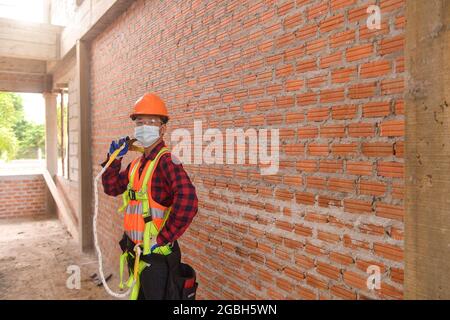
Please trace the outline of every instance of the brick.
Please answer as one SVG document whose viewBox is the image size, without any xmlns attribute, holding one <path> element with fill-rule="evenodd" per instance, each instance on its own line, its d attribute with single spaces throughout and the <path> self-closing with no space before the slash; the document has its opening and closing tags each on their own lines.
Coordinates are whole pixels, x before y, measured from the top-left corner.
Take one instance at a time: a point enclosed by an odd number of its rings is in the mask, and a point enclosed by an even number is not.
<svg viewBox="0 0 450 320">
<path fill-rule="evenodd" d="M 354 272 L 351 271 L 347 271 L 343 273 L 344 282 L 351 287 L 356 288 L 363 290 L 367 290 L 367 274 L 361 274 Z"/>
<path fill-rule="evenodd" d="M 374 135 L 375 134 L 374 129 L 374 125 L 371 123 L 353 123 L 355 124 L 350 124 L 348 127 L 348 135 L 351 137 L 370 137 Z"/>
<path fill-rule="evenodd" d="M 381 123 L 380 128 L 381 126 L 381 131 L 380 136 L 400 137 L 405 135 L 405 121 L 403 120 L 394 120 L 392 121 L 386 121 Z"/>
<path fill-rule="evenodd" d="M 363 176 L 366 175 L 370 175 L 372 174 L 373 166 L 371 162 L 351 162 L 347 161 L 346 165 L 346 169 L 347 173 L 357 175 Z"/>
<path fill-rule="evenodd" d="M 286 91 L 297 91 L 302 89 L 304 85 L 304 81 L 302 80 L 287 80 L 286 83 Z"/>
<path fill-rule="evenodd" d="M 323 103 L 338 102 L 344 100 L 344 90 L 342 89 L 329 89 L 327 90 L 322 90 L 320 94 L 320 102 Z"/>
<path fill-rule="evenodd" d="M 314 177 L 308 176 L 307 179 L 307 187 L 309 188 L 316 189 L 320 189 L 325 190 L 327 185 L 327 183 L 326 179 L 318 177 Z"/>
<path fill-rule="evenodd" d="M 333 84 L 334 83 L 345 83 L 349 82 L 355 78 L 356 76 L 356 69 L 357 68 L 354 67 L 350 68 L 343 68 L 335 70 L 333 70 L 331 74 Z"/>
<path fill-rule="evenodd" d="M 296 265 L 297 265 L 303 269 L 306 270 L 313 268 L 315 265 L 313 259 L 301 254 L 299 254 L 295 256 L 295 261 Z"/>
<path fill-rule="evenodd" d="M 325 137 L 332 138 L 337 138 L 341 137 L 341 138 L 345 136 L 345 126 L 343 125 L 328 125 L 324 126 L 321 126 L 320 129 L 320 137 L 323 138 L 327 138 Z"/>
<path fill-rule="evenodd" d="M 348 45 L 354 42 L 356 37 L 356 34 L 354 30 L 347 30 L 345 31 L 336 33 L 331 36 L 330 37 L 330 46 L 333 48 L 337 48 L 346 45 Z M 350 57 L 350 59 L 356 58 L 353 56 L 356 52 L 350 52 L 351 56 Z"/>
<path fill-rule="evenodd" d="M 367 44 L 363 45 L 357 46 L 347 49 L 345 53 L 346 59 L 349 62 L 351 62 L 363 59 L 368 57 L 372 55 L 374 50 L 372 45 L 370 44 Z"/>
<path fill-rule="evenodd" d="M 363 223 L 365 224 L 361 224 L 358 228 L 362 233 L 366 233 L 368 234 L 382 236 L 385 234 L 385 230 L 384 227 L 372 224 L 371 224 Z"/>
<path fill-rule="evenodd" d="M 340 52 L 336 52 L 338 53 L 333 53 L 333 54 L 321 57 L 320 62 L 320 67 L 323 68 L 328 68 L 332 66 L 339 66 L 342 61 L 342 53 Z"/>
<path fill-rule="evenodd" d="M 362 78 L 370 78 L 383 76 L 389 74 L 391 70 L 391 65 L 389 61 L 378 61 L 376 62 L 371 62 L 364 64 L 361 65 L 361 69 L 360 74 Z"/>
<path fill-rule="evenodd" d="M 284 270 L 285 275 L 297 281 L 299 281 L 305 278 L 305 277 L 304 273 L 300 270 L 296 268 L 286 267 Z"/>
<path fill-rule="evenodd" d="M 330 109 L 328 108 L 314 108 L 307 111 L 307 120 L 310 121 L 322 121 L 326 120 L 329 116 Z"/>
<path fill-rule="evenodd" d="M 353 180 L 345 179 L 330 178 L 329 180 L 328 189 L 333 191 L 342 192 L 354 192 L 355 188 L 355 183 Z"/>
<path fill-rule="evenodd" d="M 306 237 L 308 237 L 312 235 L 312 229 L 303 225 L 297 224 L 295 224 L 294 227 L 294 232 L 299 235 Z"/>
<path fill-rule="evenodd" d="M 307 274 L 306 277 L 306 281 L 308 285 L 319 289 L 326 290 L 328 287 L 328 285 L 326 281 L 322 280 L 317 277 L 313 275 Z"/>
<path fill-rule="evenodd" d="M 384 203 L 380 203 L 380 202 L 376 204 L 376 215 L 385 218 L 403 221 L 404 213 L 404 208 L 403 206 L 391 205 Z"/>
<path fill-rule="evenodd" d="M 296 198 L 296 201 L 299 203 L 307 205 L 313 205 L 315 202 L 315 198 L 313 194 L 305 192 L 300 192 L 295 194 Z"/>
<path fill-rule="evenodd" d="M 404 174 L 404 166 L 402 163 L 394 162 L 379 162 L 377 166 L 378 175 L 388 177 L 399 178 L 403 178 Z"/>
<path fill-rule="evenodd" d="M 318 136 L 318 128 L 316 127 L 304 127 L 298 130 L 298 135 L 299 139 L 301 139 L 314 138 Z"/>
<path fill-rule="evenodd" d="M 381 284 L 380 294 L 383 296 L 399 300 L 403 299 L 403 292 L 397 288 L 393 286 L 387 284 L 383 282 Z"/>
<path fill-rule="evenodd" d="M 344 17 L 343 13 L 338 15 L 332 16 L 331 17 L 324 20 L 319 24 L 320 30 L 320 32 L 327 32 L 338 29 L 342 27 L 344 23 Z"/>
<path fill-rule="evenodd" d="M 394 146 L 390 143 L 363 143 L 361 149 L 362 153 L 367 156 L 370 157 L 379 157 L 392 156 L 394 153 Z"/>
<path fill-rule="evenodd" d="M 396 51 L 400 51 L 404 49 L 404 37 L 405 36 L 401 35 L 388 39 L 384 39 L 381 41 L 380 48 L 380 53 L 381 55 L 385 55 L 396 52 Z"/>
<path fill-rule="evenodd" d="M 317 236 L 318 239 L 327 242 L 332 243 L 336 243 L 340 241 L 340 236 L 332 233 L 322 231 L 318 231 Z"/>
<path fill-rule="evenodd" d="M 320 207 L 340 207 L 342 206 L 341 201 L 340 199 L 324 195 L 319 195 L 318 203 Z"/>
<path fill-rule="evenodd" d="M 389 102 L 375 102 L 371 103 L 367 103 L 367 104 L 363 106 L 363 113 L 364 117 L 368 118 L 375 117 L 384 117 L 390 114 L 390 106 Z"/>
<path fill-rule="evenodd" d="M 309 20 L 314 19 L 319 17 L 325 15 L 328 10 L 328 3 L 318 3 L 320 4 L 310 7 L 307 11 L 307 16 Z"/>
<path fill-rule="evenodd" d="M 357 107 L 354 105 L 346 105 L 342 106 L 338 106 L 332 107 L 332 118 L 335 120 L 346 120 L 355 118 L 357 110 Z"/>
<path fill-rule="evenodd" d="M 374 181 L 360 180 L 359 185 L 359 191 L 361 194 L 368 195 L 377 196 L 381 196 L 385 194 L 387 189 L 386 183 L 378 182 Z"/>
<path fill-rule="evenodd" d="M 350 290 L 345 288 L 341 286 L 336 285 L 332 287 L 331 288 L 331 293 L 341 298 L 346 299 L 356 299 L 356 294 Z"/>
<path fill-rule="evenodd" d="M 336 143 L 338 144 L 333 144 L 331 147 L 331 153 L 335 155 L 342 156 L 355 154 L 357 151 L 357 147 L 358 147 L 356 143 L 352 143 L 342 144 Z"/>
<path fill-rule="evenodd" d="M 330 5 L 332 11 L 345 8 L 351 7 L 356 1 L 357 0 L 331 0 Z"/>
<path fill-rule="evenodd" d="M 371 97 L 375 95 L 376 85 L 375 83 L 369 83 L 365 84 L 358 84 L 351 87 L 350 87 L 348 95 L 350 99 L 360 99 L 367 98 Z"/>
<path fill-rule="evenodd" d="M 348 212 L 355 213 L 370 213 L 373 211 L 372 207 L 372 203 L 366 201 L 349 199 L 345 199 L 344 202 L 344 210 Z"/>
<path fill-rule="evenodd" d="M 297 294 L 298 294 L 300 298 L 307 300 L 316 300 L 317 296 L 317 294 L 313 292 L 314 291 L 302 287 L 298 287 L 297 290 Z"/>
<path fill-rule="evenodd" d="M 404 92 L 404 86 L 405 86 L 403 78 L 398 78 L 394 79 L 388 79 L 381 81 L 381 93 L 382 95 L 401 94 Z"/>
<path fill-rule="evenodd" d="M 338 160 L 339 161 L 333 160 L 321 160 L 319 163 L 319 172 L 330 173 L 338 173 L 343 171 L 343 162 Z"/>
<path fill-rule="evenodd" d="M 403 255 L 403 249 L 397 246 L 392 245 L 383 243 L 374 243 L 374 250 L 375 254 L 376 254 L 390 260 L 399 261 L 403 261 L 404 256 Z"/>
<path fill-rule="evenodd" d="M 285 18 L 284 23 L 284 27 L 285 29 L 289 29 L 294 28 L 300 25 L 303 21 L 303 14 L 301 13 L 296 13 L 298 14 L 294 14 Z"/>
<path fill-rule="evenodd" d="M 318 144 L 311 143 L 308 147 L 308 153 L 313 156 L 324 156 L 328 155 L 329 151 L 329 149 L 328 145 L 322 144 Z"/>
<path fill-rule="evenodd" d="M 349 265 L 354 263 L 354 259 L 351 256 L 337 252 L 331 252 L 329 258 L 330 256 L 330 260 L 339 264 L 345 265 Z"/>
<path fill-rule="evenodd" d="M 309 172 L 313 172 L 317 171 L 318 166 L 318 162 L 315 160 L 303 160 L 297 162 L 297 170 L 302 171 Z"/>
</svg>

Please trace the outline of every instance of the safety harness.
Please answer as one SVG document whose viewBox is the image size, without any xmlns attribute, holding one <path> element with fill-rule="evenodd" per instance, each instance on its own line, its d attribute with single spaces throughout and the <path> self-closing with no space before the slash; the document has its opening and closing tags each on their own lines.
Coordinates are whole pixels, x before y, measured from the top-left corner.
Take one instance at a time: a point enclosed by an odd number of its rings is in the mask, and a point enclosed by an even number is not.
<svg viewBox="0 0 450 320">
<path fill-rule="evenodd" d="M 164 147 L 159 151 L 154 160 L 148 161 L 139 178 L 138 176 L 139 168 L 141 165 L 141 158 L 135 159 L 130 166 L 129 175 L 129 183 L 126 191 L 122 194 L 123 204 L 119 209 L 119 212 L 124 212 L 124 227 L 125 233 L 134 244 L 133 251 L 126 247 L 120 258 L 120 280 L 119 287 L 123 290 L 123 275 L 125 263 L 130 256 L 134 261 L 134 267 L 126 284 L 129 289 L 133 286 L 132 291 L 130 296 L 130 300 L 136 300 L 139 293 L 140 283 L 139 279 L 142 271 L 150 264 L 140 259 L 142 254 L 143 256 L 151 254 L 169 255 L 172 251 L 171 245 L 167 244 L 156 248 L 151 252 L 151 248 L 155 245 L 157 236 L 167 220 L 171 211 L 171 207 L 165 207 L 158 203 L 152 198 L 151 191 L 151 179 L 159 161 L 162 156 L 170 151 Z"/>
</svg>

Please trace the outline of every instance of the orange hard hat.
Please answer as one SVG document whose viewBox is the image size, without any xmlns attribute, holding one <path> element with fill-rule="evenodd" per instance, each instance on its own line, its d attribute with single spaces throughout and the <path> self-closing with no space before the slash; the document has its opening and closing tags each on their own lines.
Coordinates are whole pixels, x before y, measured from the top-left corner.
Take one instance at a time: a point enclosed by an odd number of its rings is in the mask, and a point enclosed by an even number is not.
<svg viewBox="0 0 450 320">
<path fill-rule="evenodd" d="M 155 94 L 151 93 L 147 93 L 137 100 L 134 106 L 133 112 L 130 116 L 132 120 L 136 120 L 135 119 L 137 115 L 157 115 L 168 118 L 168 114 L 167 109 L 163 100 Z"/>
</svg>

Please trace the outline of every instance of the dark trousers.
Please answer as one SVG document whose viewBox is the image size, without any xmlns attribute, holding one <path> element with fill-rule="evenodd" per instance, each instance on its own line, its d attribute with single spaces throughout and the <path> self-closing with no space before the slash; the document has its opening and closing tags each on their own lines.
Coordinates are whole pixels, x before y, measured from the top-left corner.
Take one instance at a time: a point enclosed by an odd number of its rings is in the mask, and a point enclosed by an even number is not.
<svg viewBox="0 0 450 320">
<path fill-rule="evenodd" d="M 164 261 L 156 261 L 142 271 L 140 277 L 140 287 L 139 294 L 137 300 L 161 300 L 165 299 L 166 288 L 168 277 L 168 273 L 169 271 L 167 263 Z"/>
<path fill-rule="evenodd" d="M 139 257 L 140 259 L 150 265 L 143 269 L 140 275 L 140 287 L 138 296 L 138 300 L 156 300 L 173 299 L 175 293 L 176 297 L 177 289 L 174 280 L 178 275 L 178 268 L 181 262 L 181 252 L 177 241 L 175 241 L 172 249 L 172 253 L 167 256 L 156 254 L 151 254 Z M 119 243 L 123 251 L 133 252 L 134 244 L 125 234 Z M 134 267 L 134 258 L 129 255 L 127 260 L 129 273 L 132 274 Z"/>
</svg>

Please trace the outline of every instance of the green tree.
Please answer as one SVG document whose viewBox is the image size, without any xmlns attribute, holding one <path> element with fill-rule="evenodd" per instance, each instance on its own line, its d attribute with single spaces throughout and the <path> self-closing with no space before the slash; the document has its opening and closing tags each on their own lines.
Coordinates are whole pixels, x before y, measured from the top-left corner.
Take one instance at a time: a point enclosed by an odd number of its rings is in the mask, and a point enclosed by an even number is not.
<svg viewBox="0 0 450 320">
<path fill-rule="evenodd" d="M 45 126 L 41 124 L 36 124 L 25 119 L 22 98 L 19 94 L 0 92 L 0 157 L 9 160 L 16 158 L 36 158 L 37 148 L 44 149 L 45 145 Z"/>
<path fill-rule="evenodd" d="M 18 142 L 13 129 L 14 125 L 23 114 L 23 107 L 21 107 L 21 99 L 14 94 L 8 93 L 0 92 L 0 157 L 10 160 L 14 158 L 16 154 L 18 146 Z"/>
</svg>

